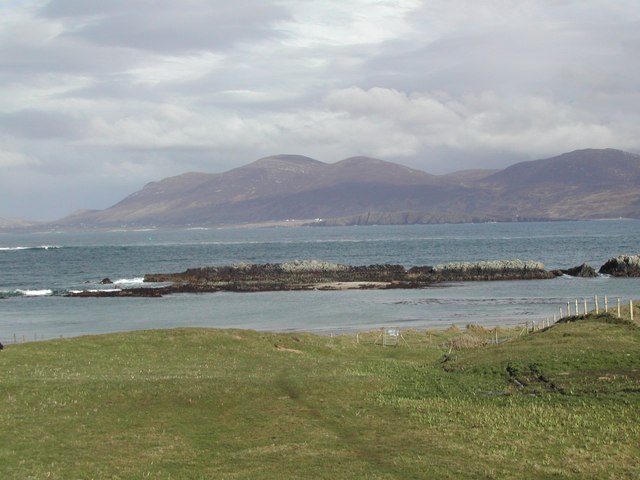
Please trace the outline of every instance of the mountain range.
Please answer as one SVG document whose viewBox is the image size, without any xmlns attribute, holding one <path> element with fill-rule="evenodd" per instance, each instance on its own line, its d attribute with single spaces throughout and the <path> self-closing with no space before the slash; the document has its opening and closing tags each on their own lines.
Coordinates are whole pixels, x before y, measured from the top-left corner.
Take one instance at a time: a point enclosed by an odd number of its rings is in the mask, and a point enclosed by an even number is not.
<svg viewBox="0 0 640 480">
<path fill-rule="evenodd" d="M 269 222 L 291 219 L 315 219 L 317 225 L 436 223 L 624 218 L 640 218 L 640 156 L 614 149 L 584 149 L 549 158 L 518 163 L 502 170 L 472 170 L 443 175 L 434 175 L 394 163 L 367 157 L 353 157 L 331 164 L 300 155 L 274 155 L 223 173 L 187 173 L 153 182 L 105 210 L 78 211 L 53 223 L 58 226 L 82 228 L 168 226 L 182 227 Z"/>
</svg>

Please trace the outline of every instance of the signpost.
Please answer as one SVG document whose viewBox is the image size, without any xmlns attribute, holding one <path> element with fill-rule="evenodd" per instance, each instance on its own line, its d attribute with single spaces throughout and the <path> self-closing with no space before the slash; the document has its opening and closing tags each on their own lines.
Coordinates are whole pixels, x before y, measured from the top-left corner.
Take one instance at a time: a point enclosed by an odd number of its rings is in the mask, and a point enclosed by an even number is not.
<svg viewBox="0 0 640 480">
<path fill-rule="evenodd" d="M 382 332 L 378 339 L 376 343 L 382 339 L 382 346 L 399 346 L 401 340 L 408 345 L 406 341 L 402 335 L 399 327 L 393 326 L 386 326 L 382 328 Z"/>
</svg>

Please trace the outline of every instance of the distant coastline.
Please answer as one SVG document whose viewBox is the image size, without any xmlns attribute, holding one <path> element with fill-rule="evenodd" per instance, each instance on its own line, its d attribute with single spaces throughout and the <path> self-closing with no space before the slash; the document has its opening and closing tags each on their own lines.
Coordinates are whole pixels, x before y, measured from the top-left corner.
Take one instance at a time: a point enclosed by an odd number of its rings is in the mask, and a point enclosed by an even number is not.
<svg viewBox="0 0 640 480">
<path fill-rule="evenodd" d="M 442 219 L 442 221 L 426 221 L 431 218 L 424 217 L 423 221 L 401 223 L 388 221 L 395 216 L 386 214 L 370 215 L 368 222 L 361 221 L 364 215 L 332 219 L 293 219 L 255 222 L 193 225 L 133 225 L 111 226 L 77 226 L 42 223 L 25 227 L 0 227 L 0 234 L 49 234 L 59 232 L 136 232 L 167 230 L 186 231 L 195 230 L 249 229 L 272 228 L 325 227 L 382 226 L 443 225 L 487 224 L 497 223 L 548 223 L 571 222 L 603 222 L 626 221 L 638 222 L 640 219 L 631 217 L 580 219 L 519 218 L 515 219 L 474 219 L 455 221 Z M 398 216 L 406 215 L 401 212 Z"/>
</svg>

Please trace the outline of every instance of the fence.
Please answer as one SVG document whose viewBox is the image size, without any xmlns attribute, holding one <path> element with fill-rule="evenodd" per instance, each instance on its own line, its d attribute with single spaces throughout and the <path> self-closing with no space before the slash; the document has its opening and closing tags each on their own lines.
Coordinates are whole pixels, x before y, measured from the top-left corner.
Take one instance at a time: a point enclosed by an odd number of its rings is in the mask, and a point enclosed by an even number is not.
<svg viewBox="0 0 640 480">
<path fill-rule="evenodd" d="M 585 316 L 591 313 L 598 314 L 602 312 L 609 313 L 609 300 L 607 296 L 602 297 L 603 303 L 603 309 L 600 308 L 600 297 L 596 295 L 592 297 L 583 297 L 579 300 L 569 301 L 564 305 L 558 306 L 558 313 L 539 321 L 526 322 L 525 329 L 526 332 L 531 332 L 547 328 L 561 320 L 567 318 Z M 615 309 L 617 319 L 622 317 L 622 305 L 621 298 L 617 297 Z M 628 315 L 630 320 L 634 322 L 634 304 L 631 298 L 628 302 L 629 311 Z M 590 310 L 591 299 L 593 299 L 593 309 Z"/>
</svg>

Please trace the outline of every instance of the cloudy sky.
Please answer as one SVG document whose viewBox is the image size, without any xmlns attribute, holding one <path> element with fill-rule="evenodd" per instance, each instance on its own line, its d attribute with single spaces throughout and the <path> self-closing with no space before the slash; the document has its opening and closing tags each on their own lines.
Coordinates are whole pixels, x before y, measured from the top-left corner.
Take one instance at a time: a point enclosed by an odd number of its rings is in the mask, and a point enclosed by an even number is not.
<svg viewBox="0 0 640 480">
<path fill-rule="evenodd" d="M 80 208 L 106 208 L 151 181 L 189 171 L 222 172 L 274 153 L 298 153 L 331 163 L 353 155 L 367 155 L 438 173 L 469 168 L 496 168 L 523 160 L 548 157 L 579 148 L 616 148 L 640 153 L 640 1 L 631 0 L 267 0 L 0 0 L 0 217 L 57 218 Z"/>
</svg>

